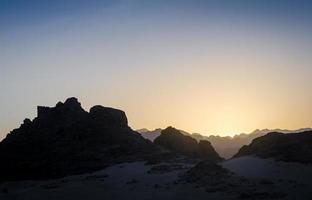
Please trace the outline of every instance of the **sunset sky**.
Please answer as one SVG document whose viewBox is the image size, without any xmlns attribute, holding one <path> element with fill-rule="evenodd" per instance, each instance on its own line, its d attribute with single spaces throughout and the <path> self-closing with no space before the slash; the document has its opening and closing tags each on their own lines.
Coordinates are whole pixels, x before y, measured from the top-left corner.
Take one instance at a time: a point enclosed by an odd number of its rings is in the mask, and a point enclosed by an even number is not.
<svg viewBox="0 0 312 200">
<path fill-rule="evenodd" d="M 32 119 L 36 116 L 36 105 L 54 106 L 58 101 L 64 101 L 67 97 L 76 96 L 87 111 L 92 105 L 99 104 L 124 110 L 133 129 L 144 128 L 152 129 L 165 127 L 171 125 L 183 130 L 205 134 L 231 135 L 263 128 L 279 128 L 294 129 L 312 126 L 312 2 L 300 0 L 167 0 L 114 0 L 108 1 L 89 0 L 0 0 L 0 140 L 13 128 L 17 128 L 26 117 Z"/>
</svg>

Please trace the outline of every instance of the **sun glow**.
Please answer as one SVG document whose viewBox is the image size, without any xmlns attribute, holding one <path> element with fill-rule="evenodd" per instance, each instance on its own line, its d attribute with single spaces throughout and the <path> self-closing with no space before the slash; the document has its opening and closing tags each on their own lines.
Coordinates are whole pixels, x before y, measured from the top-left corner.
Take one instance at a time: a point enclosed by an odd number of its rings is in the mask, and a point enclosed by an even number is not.
<svg viewBox="0 0 312 200">
<path fill-rule="evenodd" d="M 134 3 L 129 7 L 117 0 L 112 7 L 94 6 L 94 12 L 88 13 L 77 4 L 76 13 L 59 11 L 45 15 L 40 8 L 41 17 L 37 18 L 36 13 L 25 10 L 15 10 L 16 17 L 0 21 L 2 26 L 0 41 L 3 48 L 0 49 L 0 82 L 1 96 L 0 131 L 3 136 L 19 124 L 25 116 L 34 118 L 33 105 L 53 105 L 55 101 L 72 96 L 78 97 L 86 108 L 95 104 L 120 108 L 126 112 L 131 126 L 135 128 L 163 128 L 171 125 L 184 130 L 206 134 L 232 135 L 235 133 L 248 132 L 258 128 L 286 128 L 293 129 L 311 126 L 312 100 L 311 69 L 312 35 L 310 20 L 298 20 L 297 18 L 310 16 L 311 12 L 304 14 L 292 9 L 291 13 L 284 13 L 283 22 L 274 16 L 278 13 L 273 9 L 268 9 L 265 15 L 259 14 L 258 6 L 238 11 L 236 6 L 233 10 L 222 9 L 215 13 L 211 9 L 218 5 L 208 1 L 192 7 L 187 2 L 162 4 L 157 1 L 142 5 Z M 14 10 L 0 10 L 0 16 L 9 17 Z"/>
</svg>

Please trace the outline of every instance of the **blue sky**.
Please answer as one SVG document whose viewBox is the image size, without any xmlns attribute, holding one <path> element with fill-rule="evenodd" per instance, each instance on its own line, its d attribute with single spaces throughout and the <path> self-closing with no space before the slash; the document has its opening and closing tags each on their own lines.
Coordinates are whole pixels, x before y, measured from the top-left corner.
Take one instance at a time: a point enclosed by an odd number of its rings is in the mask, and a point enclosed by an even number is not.
<svg viewBox="0 0 312 200">
<path fill-rule="evenodd" d="M 25 117 L 34 118 L 36 114 L 36 105 L 51 105 L 70 96 L 77 96 L 87 110 L 93 104 L 99 104 L 120 108 L 127 112 L 130 124 L 134 128 L 155 128 L 173 125 L 191 132 L 211 133 L 225 135 L 251 131 L 257 128 L 295 128 L 311 126 L 310 114 L 312 110 L 310 104 L 312 99 L 310 86 L 312 41 L 312 5 L 311 1 L 265 0 L 207 0 L 155 1 L 131 0 L 97 1 L 87 0 L 27 0 L 0 0 L 0 97 L 1 101 L 0 124 L 0 138 L 20 124 Z"/>
</svg>

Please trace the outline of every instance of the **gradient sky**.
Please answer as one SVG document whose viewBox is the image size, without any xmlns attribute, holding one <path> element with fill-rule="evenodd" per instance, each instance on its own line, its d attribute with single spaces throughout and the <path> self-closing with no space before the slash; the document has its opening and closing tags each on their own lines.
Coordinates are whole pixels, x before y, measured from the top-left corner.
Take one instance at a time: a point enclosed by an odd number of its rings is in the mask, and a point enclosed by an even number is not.
<svg viewBox="0 0 312 200">
<path fill-rule="evenodd" d="M 311 82 L 312 68 L 312 1 L 264 0 L 179 0 L 118 0 L 104 1 L 82 0 L 0 0 L 0 138 L 4 137 L 10 130 L 19 126 L 23 119 L 27 117 L 33 119 L 36 115 L 36 105 L 54 106 L 58 102 L 72 96 L 77 96 L 85 109 L 96 104 L 118 108 L 126 111 L 131 128 L 163 128 L 169 125 L 191 132 L 210 134 L 231 135 L 242 132 L 249 132 L 257 128 L 282 128 L 293 129 L 312 126 L 312 86 Z"/>
</svg>

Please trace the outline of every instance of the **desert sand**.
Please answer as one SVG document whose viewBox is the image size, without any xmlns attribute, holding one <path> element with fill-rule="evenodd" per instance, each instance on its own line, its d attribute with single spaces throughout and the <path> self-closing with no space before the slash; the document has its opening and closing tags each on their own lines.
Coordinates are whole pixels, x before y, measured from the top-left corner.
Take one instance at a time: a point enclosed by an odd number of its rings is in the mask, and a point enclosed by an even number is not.
<svg viewBox="0 0 312 200">
<path fill-rule="evenodd" d="M 143 162 L 124 163 L 115 165 L 93 173 L 65 177 L 60 179 L 40 181 L 29 181 L 7 182 L 0 185 L 1 190 L 0 197 L 1 200 L 9 200 L 13 199 L 20 200 L 58 200 L 73 199 L 77 200 L 88 199 L 178 199 L 299 199 L 312 199 L 312 188 L 309 179 L 312 174 L 312 166 L 292 163 L 277 162 L 271 159 L 262 159 L 251 157 L 241 157 L 222 162 L 220 165 L 229 170 L 234 172 L 233 177 L 221 181 L 217 188 L 210 185 L 205 186 L 195 183 L 189 183 L 180 181 L 182 175 L 194 165 L 186 163 L 161 163 L 154 165 L 147 165 Z M 248 195 L 248 191 L 252 191 L 252 195 Z"/>
</svg>

